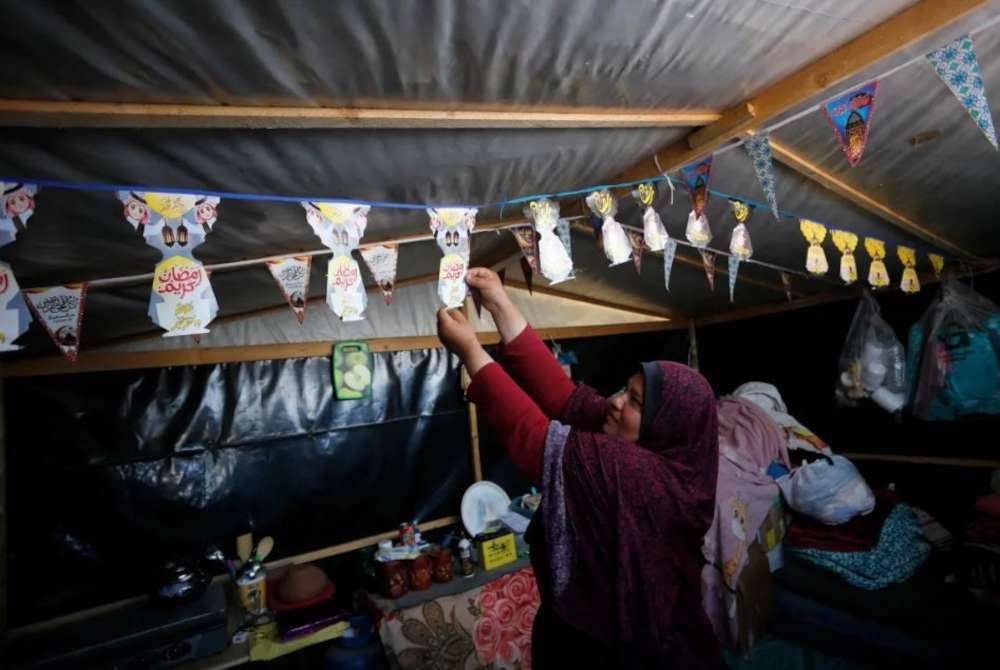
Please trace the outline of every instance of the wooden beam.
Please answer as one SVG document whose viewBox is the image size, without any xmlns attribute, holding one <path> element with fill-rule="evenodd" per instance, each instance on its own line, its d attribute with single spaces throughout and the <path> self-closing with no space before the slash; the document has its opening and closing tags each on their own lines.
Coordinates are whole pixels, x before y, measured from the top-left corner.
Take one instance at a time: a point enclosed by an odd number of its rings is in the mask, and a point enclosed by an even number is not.
<svg viewBox="0 0 1000 670">
<path fill-rule="evenodd" d="M 861 288 L 855 287 L 829 292 L 821 293 L 810 296 L 777 303 L 762 304 L 733 310 L 695 319 L 699 327 L 721 324 L 791 311 L 856 298 L 861 295 Z"/>
<path fill-rule="evenodd" d="M 797 153 L 772 136 L 770 140 L 770 147 L 774 158 L 800 174 L 817 183 L 907 233 L 918 237 L 946 251 L 961 257 L 974 258 L 972 254 L 911 219 L 870 195 L 856 188 Z"/>
<path fill-rule="evenodd" d="M 0 378 L 9 378 L 120 370 L 155 368 L 264 360 L 329 356 L 334 339 L 322 341 L 200 348 L 135 352 L 81 352 L 77 363 L 71 363 L 61 356 L 53 355 L 11 361 L 0 367 Z M 537 331 L 548 339 L 567 339 L 671 330 L 687 326 L 670 321 L 571 327 L 543 328 Z M 434 336 L 411 336 L 368 339 L 370 350 L 376 352 L 388 352 L 441 347 L 440 341 Z M 476 335 L 484 345 L 495 344 L 500 341 L 497 332 L 481 332 Z"/>
<path fill-rule="evenodd" d="M 624 311 L 645 316 L 671 320 L 684 318 L 669 310 L 651 310 L 643 308 L 629 306 L 556 289 L 546 286 L 541 286 L 533 284 L 531 288 L 532 292 L 596 306 Z M 527 283 L 512 279 L 507 279 L 505 285 L 527 291 L 528 287 Z"/>
<path fill-rule="evenodd" d="M 286 128 L 602 128 L 695 127 L 713 123 L 722 116 L 716 111 L 701 109 L 641 109 L 586 107 L 485 107 L 481 105 L 459 104 L 446 108 L 380 105 L 372 107 L 262 106 L 121 103 L 7 99 L 0 101 L 0 124 L 17 127 L 231 128 L 263 129 Z"/>
<path fill-rule="evenodd" d="M 746 132 L 760 127 L 779 115 L 824 93 L 831 93 L 834 87 L 909 46 L 960 20 L 976 10 L 988 5 L 990 0 L 921 0 L 864 33 L 762 90 L 752 97 L 724 111 L 719 120 L 662 149 L 655 155 L 641 161 L 610 182 L 621 182 L 643 180 L 661 174 L 657 161 L 664 172 L 670 172 L 707 156 L 728 141 Z"/>
</svg>

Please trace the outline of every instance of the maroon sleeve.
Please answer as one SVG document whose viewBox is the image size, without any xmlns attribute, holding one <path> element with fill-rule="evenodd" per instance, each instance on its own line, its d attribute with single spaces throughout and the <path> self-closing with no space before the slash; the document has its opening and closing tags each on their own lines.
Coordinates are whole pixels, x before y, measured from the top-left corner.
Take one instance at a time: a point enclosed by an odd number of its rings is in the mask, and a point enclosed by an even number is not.
<svg viewBox="0 0 1000 670">
<path fill-rule="evenodd" d="M 549 421 L 538 407 L 498 364 L 490 363 L 479 370 L 473 378 L 467 392 L 469 400 L 476 404 L 477 410 L 497 432 L 512 462 L 535 484 L 541 482 L 543 452 Z"/>
<path fill-rule="evenodd" d="M 562 369 L 555 357 L 542 341 L 529 324 L 516 338 L 502 347 L 503 357 L 505 367 L 516 382 L 538 405 L 542 412 L 549 418 L 557 418 L 561 417 L 568 401 L 576 387 Z"/>
</svg>

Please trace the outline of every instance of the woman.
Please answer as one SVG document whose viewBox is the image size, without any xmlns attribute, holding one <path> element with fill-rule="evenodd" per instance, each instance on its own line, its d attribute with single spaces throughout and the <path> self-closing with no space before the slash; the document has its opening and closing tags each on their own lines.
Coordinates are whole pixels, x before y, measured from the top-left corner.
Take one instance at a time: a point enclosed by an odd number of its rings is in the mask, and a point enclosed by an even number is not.
<svg viewBox="0 0 1000 670">
<path fill-rule="evenodd" d="M 672 362 L 645 363 L 621 392 L 606 400 L 588 387 L 574 385 L 507 296 L 496 273 L 476 267 L 468 272 L 467 283 L 480 294 L 500 333 L 509 376 L 478 343 L 474 330 L 459 312 L 439 311 L 437 333 L 447 348 L 458 355 L 473 378 L 467 394 L 503 440 L 511 459 L 530 479 L 542 482 L 543 498 L 526 536 L 543 600 L 533 632 L 533 658 L 537 667 L 706 668 L 723 667 L 720 650 L 702 607 L 700 594 L 701 542 L 713 518 L 718 451 L 715 400 L 709 385 L 696 371 Z"/>
</svg>

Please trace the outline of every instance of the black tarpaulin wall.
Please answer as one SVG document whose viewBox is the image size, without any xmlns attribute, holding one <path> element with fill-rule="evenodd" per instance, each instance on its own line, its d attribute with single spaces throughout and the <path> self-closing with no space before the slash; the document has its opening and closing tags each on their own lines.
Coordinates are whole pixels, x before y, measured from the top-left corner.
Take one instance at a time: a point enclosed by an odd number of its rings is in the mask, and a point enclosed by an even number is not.
<svg viewBox="0 0 1000 670">
<path fill-rule="evenodd" d="M 333 393 L 328 357 L 13 380 L 6 382 L 9 479 L 10 615 L 12 626 L 145 591 L 154 568 L 166 559 L 217 543 L 231 553 L 236 535 L 254 526 L 256 536 L 274 535 L 277 556 L 294 554 L 387 530 L 407 519 L 425 520 L 456 513 L 462 492 L 472 482 L 467 408 L 460 387 L 457 360 L 440 349 L 374 354 L 373 399 L 338 403 Z"/>
</svg>

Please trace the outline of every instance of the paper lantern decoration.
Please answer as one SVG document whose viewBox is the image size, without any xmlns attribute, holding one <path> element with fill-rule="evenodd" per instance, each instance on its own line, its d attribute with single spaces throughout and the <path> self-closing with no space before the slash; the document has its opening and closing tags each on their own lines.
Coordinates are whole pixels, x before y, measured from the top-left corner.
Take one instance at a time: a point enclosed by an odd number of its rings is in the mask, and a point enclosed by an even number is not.
<svg viewBox="0 0 1000 670">
<path fill-rule="evenodd" d="M 703 213 L 699 215 L 693 209 L 689 214 L 685 234 L 686 239 L 695 247 L 701 249 L 705 248 L 710 242 L 712 238 L 712 233 L 707 218 Z"/>
<path fill-rule="evenodd" d="M 117 195 L 123 206 L 123 217 L 142 235 L 145 242 L 162 254 L 162 259 L 155 268 L 148 313 L 152 321 L 165 330 L 163 337 L 205 334 L 209 332 L 207 325 L 217 316 L 218 304 L 209 280 L 209 274 L 202 263 L 193 257 L 193 250 L 203 243 L 217 219 L 219 197 L 190 194 L 128 191 L 119 191 Z"/>
<path fill-rule="evenodd" d="M 834 244 L 841 254 L 840 269 L 840 278 L 847 284 L 851 284 L 857 281 L 858 274 L 856 260 L 854 256 L 854 252 L 858 243 L 858 238 L 856 234 L 840 230 L 832 230 L 831 235 Z"/>
<path fill-rule="evenodd" d="M 944 266 L 944 257 L 940 255 L 936 254 L 927 254 L 930 261 L 936 278 L 939 279 L 941 278 L 941 274 Z"/>
<path fill-rule="evenodd" d="M 902 246 L 897 247 L 897 255 L 904 267 L 900 287 L 904 293 L 912 294 L 920 291 L 920 285 L 919 278 L 916 271 L 916 253 L 915 249 Z"/>
<path fill-rule="evenodd" d="M 530 202 L 528 206 L 524 208 L 524 215 L 534 222 L 534 232 L 538 233 L 537 244 L 538 258 L 537 263 L 540 267 L 541 274 L 553 285 L 569 279 L 573 269 L 573 263 L 565 245 L 556 234 L 559 221 L 559 203 L 548 199 L 541 199 Z"/>
<path fill-rule="evenodd" d="M 871 286 L 875 288 L 885 287 L 889 285 L 889 278 L 887 269 L 885 265 L 884 260 L 886 254 L 884 242 L 873 238 L 865 238 L 865 248 L 871 258 L 871 262 L 868 276 L 868 280 Z"/>
<path fill-rule="evenodd" d="M 324 245 L 331 249 L 333 256 L 327 266 L 327 303 L 330 309 L 345 322 L 363 320 L 367 304 L 367 295 L 359 265 L 351 254 L 358 247 L 366 229 L 370 206 L 344 202 L 302 202 L 308 223 Z"/>
<path fill-rule="evenodd" d="M 475 225 L 476 208 L 433 208 L 427 210 L 430 220 L 430 228 L 443 255 L 439 265 L 438 295 L 441 301 L 449 308 L 461 307 L 467 294 L 466 278 L 470 253 L 469 237 Z"/>
<path fill-rule="evenodd" d="M 656 195 L 655 186 L 651 183 L 642 183 L 631 193 L 643 206 L 643 236 L 645 244 L 651 251 L 662 251 L 666 243 L 668 236 L 667 232 L 660 216 L 653 207 Z"/>
<path fill-rule="evenodd" d="M 729 250 L 732 255 L 741 261 L 749 260 L 753 254 L 753 249 L 749 233 L 746 225 L 752 216 L 755 207 L 738 200 L 730 200 L 734 217 L 737 222 L 731 236 Z"/>
<path fill-rule="evenodd" d="M 819 223 L 804 219 L 800 219 L 800 226 L 801 232 L 809 244 L 806 262 L 806 269 L 813 275 L 825 275 L 828 271 L 829 267 L 822 245 L 827 233 L 826 227 Z"/>
<path fill-rule="evenodd" d="M 617 212 L 617 202 L 610 190 L 604 189 L 590 194 L 586 199 L 586 203 L 593 213 L 601 219 L 601 236 L 603 249 L 611 265 L 614 266 L 628 261 L 631 256 L 631 246 L 621 225 L 614 217 Z"/>
</svg>

